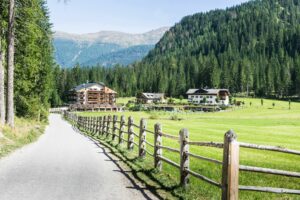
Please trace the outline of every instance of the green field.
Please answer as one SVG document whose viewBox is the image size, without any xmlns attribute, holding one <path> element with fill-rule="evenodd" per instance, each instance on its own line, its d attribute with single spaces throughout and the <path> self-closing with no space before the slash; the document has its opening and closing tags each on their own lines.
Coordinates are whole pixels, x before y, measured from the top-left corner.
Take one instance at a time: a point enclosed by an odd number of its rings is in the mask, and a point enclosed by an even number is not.
<svg viewBox="0 0 300 200">
<path fill-rule="evenodd" d="M 153 130 L 154 124 L 158 122 L 162 124 L 164 132 L 169 134 L 178 135 L 180 128 L 188 128 L 191 141 L 206 141 L 223 142 L 224 133 L 232 128 L 238 136 L 238 141 L 250 143 L 285 147 L 291 149 L 300 150 L 300 103 L 291 103 L 291 110 L 288 102 L 271 100 L 265 100 L 262 107 L 260 99 L 237 99 L 245 102 L 244 106 L 221 112 L 211 113 L 181 112 L 182 113 L 159 112 L 135 112 L 113 113 L 79 113 L 85 116 L 98 116 L 112 114 L 130 116 L 134 116 L 134 122 L 138 125 L 141 118 L 146 118 L 148 124 L 147 129 Z M 300 160 L 299 156 L 272 152 L 245 149 L 241 149 L 240 156 L 240 164 L 246 165 L 288 170 L 300 172 Z M 191 185 L 186 193 L 174 185 L 178 184 L 178 172 L 173 167 L 163 162 L 163 173 L 168 174 L 170 181 L 165 181 L 162 183 L 163 187 L 172 189 L 174 195 L 180 198 L 191 199 L 220 199 L 220 190 L 197 179 L 191 177 Z M 276 187 L 295 189 L 300 189 L 300 180 L 296 178 L 245 172 L 240 172 L 240 185 L 246 185 Z M 191 169 L 204 175 L 216 181 L 220 182 L 221 178 L 221 166 L 192 158 L 190 162 Z M 246 192 L 240 191 L 240 199 L 300 199 L 300 196 L 292 195 L 282 195 L 266 193 L 250 192 Z M 222 160 L 222 150 L 208 147 L 191 147 L 189 151 L 200 155 Z M 179 144 L 167 138 L 163 138 L 163 145 L 178 148 Z M 180 160 L 178 155 L 164 150 L 163 155 L 177 162 Z M 153 135 L 147 134 L 147 140 L 153 143 Z M 172 116 L 180 120 L 171 120 Z M 149 151 L 154 151 L 149 147 L 147 147 Z"/>
</svg>

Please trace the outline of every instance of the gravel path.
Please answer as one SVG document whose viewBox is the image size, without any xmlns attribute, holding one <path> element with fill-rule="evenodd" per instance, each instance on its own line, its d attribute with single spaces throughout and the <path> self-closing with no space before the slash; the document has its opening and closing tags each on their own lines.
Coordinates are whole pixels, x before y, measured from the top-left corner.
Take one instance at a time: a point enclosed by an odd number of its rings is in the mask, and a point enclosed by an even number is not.
<svg viewBox="0 0 300 200">
<path fill-rule="evenodd" d="M 104 199 L 111 200 L 120 199 L 124 200 L 128 199 L 132 200 L 139 199 L 155 199 L 155 197 L 146 190 L 136 185 L 136 182 L 120 169 L 115 160 L 98 144 L 73 130 L 73 128 L 58 115 L 50 115 L 50 124 L 47 128 L 45 134 L 36 142 L 23 148 L 18 150 L 9 156 L 0 160 L 0 200 L 85 200 L 100 200 Z"/>
</svg>

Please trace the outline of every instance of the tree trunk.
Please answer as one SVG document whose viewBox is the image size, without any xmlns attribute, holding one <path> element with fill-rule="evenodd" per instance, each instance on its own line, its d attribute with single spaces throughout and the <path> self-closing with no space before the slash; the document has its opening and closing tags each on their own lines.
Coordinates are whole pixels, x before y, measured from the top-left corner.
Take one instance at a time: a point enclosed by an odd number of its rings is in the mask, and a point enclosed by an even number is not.
<svg viewBox="0 0 300 200">
<path fill-rule="evenodd" d="M 8 59 L 7 64 L 8 62 L 8 73 L 7 78 L 8 82 L 7 87 L 7 123 L 12 127 L 14 127 L 14 43 L 15 35 L 14 31 L 15 11 L 14 6 L 15 8 L 15 2 L 14 0 L 10 0 L 9 9 L 9 15 L 8 34 L 8 56 L 7 54 Z"/>
<path fill-rule="evenodd" d="M 4 57 L 2 49 L 2 39 L 0 34 L 0 125 L 4 125 L 5 123 L 5 99 L 4 94 L 5 96 L 4 85 L 4 72 L 3 59 Z M 0 27 L 0 31 L 2 28 L 3 27 Z"/>
</svg>

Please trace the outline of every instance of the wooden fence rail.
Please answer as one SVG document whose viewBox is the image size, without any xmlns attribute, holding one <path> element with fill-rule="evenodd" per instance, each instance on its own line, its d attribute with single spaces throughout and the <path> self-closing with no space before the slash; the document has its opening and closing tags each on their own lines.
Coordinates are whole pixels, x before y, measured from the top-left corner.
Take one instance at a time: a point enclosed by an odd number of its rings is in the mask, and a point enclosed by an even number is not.
<svg viewBox="0 0 300 200">
<path fill-rule="evenodd" d="M 189 133 L 187 129 L 181 129 L 178 136 L 176 136 L 162 132 L 162 124 L 155 123 L 153 131 L 148 129 L 146 119 L 140 119 L 139 124 L 135 123 L 133 117 L 129 117 L 126 124 L 125 116 L 121 116 L 119 121 L 117 115 L 111 116 L 112 115 L 97 117 L 87 117 L 79 116 L 74 113 L 64 111 L 64 117 L 80 130 L 87 132 L 99 138 L 102 137 L 110 138 L 114 141 L 118 138 L 117 142 L 121 145 L 125 142 L 128 150 L 131 151 L 136 147 L 138 148 L 138 156 L 143 159 L 148 155 L 153 157 L 154 161 L 154 167 L 160 171 L 163 166 L 163 162 L 171 165 L 178 169 L 180 173 L 180 184 L 185 188 L 188 184 L 190 175 L 204 181 L 221 189 L 222 200 L 237 200 L 239 191 L 240 190 L 286 194 L 293 194 L 300 195 L 300 190 L 281 188 L 250 186 L 239 185 L 239 172 L 243 171 L 261 173 L 298 178 L 300 178 L 300 172 L 294 172 L 282 170 L 241 165 L 239 163 L 239 148 L 250 148 L 259 150 L 270 151 L 296 155 L 300 155 L 300 151 L 292 150 L 279 147 L 261 145 L 244 143 L 237 142 L 237 135 L 231 130 L 225 133 L 223 143 L 214 142 L 192 141 L 189 140 Z M 201 160 L 204 160 L 218 165 L 222 165 L 222 177 L 220 182 L 211 179 L 190 169 L 190 157 Z M 223 160 L 221 161 L 192 153 L 188 150 L 190 146 L 197 146 L 217 148 L 223 149 Z M 163 150 L 173 152 L 179 155 L 180 163 L 177 163 L 163 156 Z M 168 138 L 181 145 L 179 149 L 174 148 L 163 145 L 163 138 Z M 147 141 L 147 133 L 152 135 L 154 143 Z M 155 151 L 152 153 L 147 150 L 147 146 Z M 126 140 L 124 135 L 127 135 Z"/>
</svg>

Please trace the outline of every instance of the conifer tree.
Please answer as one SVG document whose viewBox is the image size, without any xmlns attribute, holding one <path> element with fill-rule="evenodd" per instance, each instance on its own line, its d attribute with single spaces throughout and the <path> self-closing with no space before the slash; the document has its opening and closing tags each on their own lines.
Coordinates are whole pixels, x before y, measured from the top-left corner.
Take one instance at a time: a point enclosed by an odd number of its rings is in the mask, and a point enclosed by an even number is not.
<svg viewBox="0 0 300 200">
<path fill-rule="evenodd" d="M 14 127 L 14 58 L 15 48 L 14 50 L 15 42 L 15 0 L 10 0 L 9 3 L 9 9 L 8 30 L 8 47 L 7 60 L 8 68 L 7 81 L 8 79 L 7 88 L 7 122 L 9 126 Z"/>
</svg>

